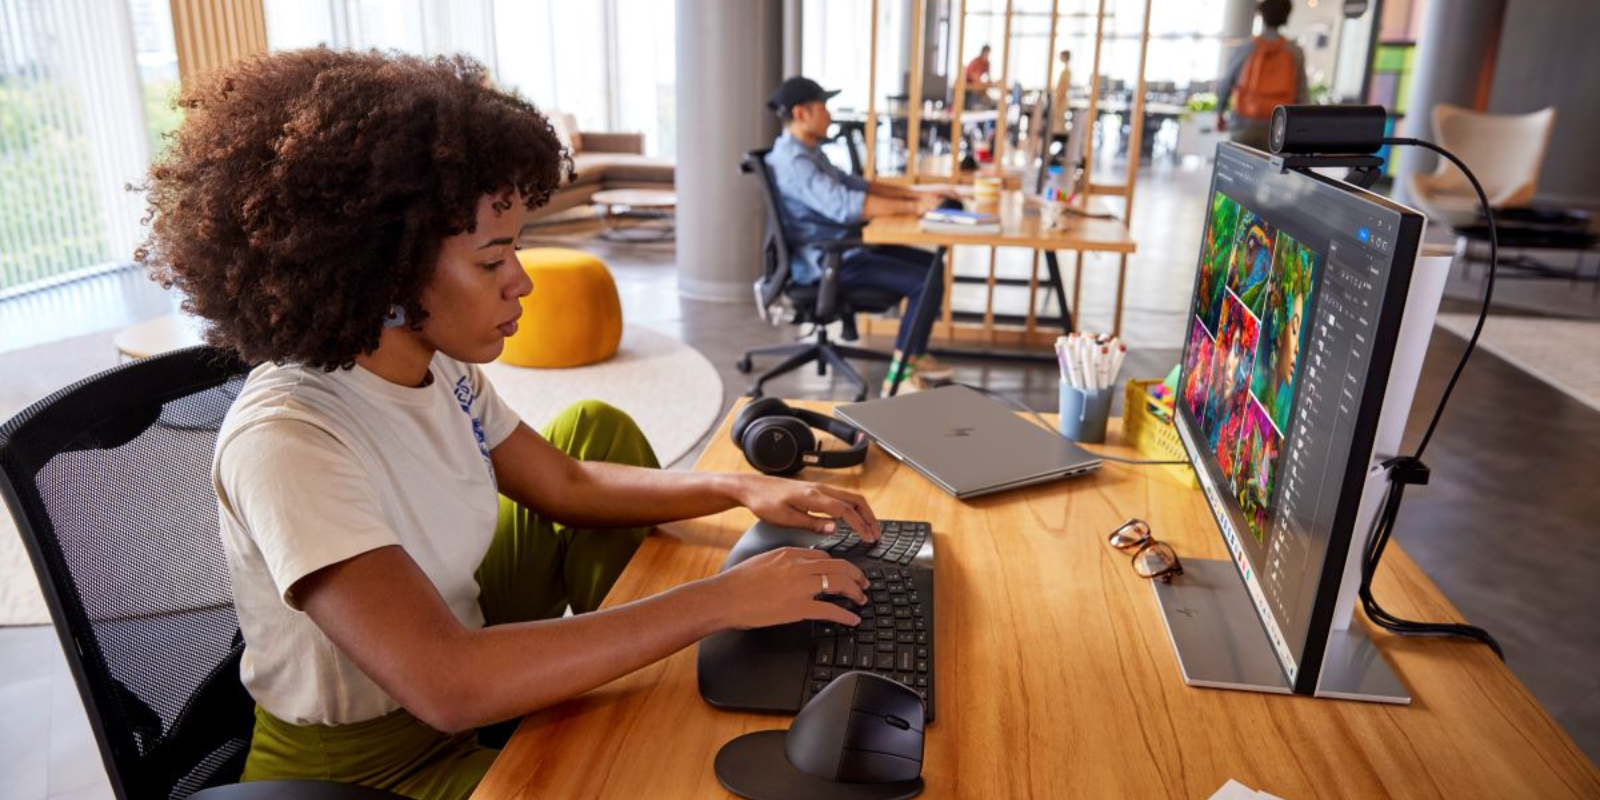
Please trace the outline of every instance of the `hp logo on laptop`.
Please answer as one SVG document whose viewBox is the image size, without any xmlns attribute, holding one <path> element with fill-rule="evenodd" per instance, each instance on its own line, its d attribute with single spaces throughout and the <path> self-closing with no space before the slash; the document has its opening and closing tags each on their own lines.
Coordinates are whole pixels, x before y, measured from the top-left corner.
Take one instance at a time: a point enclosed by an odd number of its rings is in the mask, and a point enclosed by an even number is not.
<svg viewBox="0 0 1600 800">
<path fill-rule="evenodd" d="M 971 435 L 975 429 L 973 428 L 961 428 L 957 427 L 950 430 L 946 435 L 950 437 L 967 437 Z"/>
</svg>

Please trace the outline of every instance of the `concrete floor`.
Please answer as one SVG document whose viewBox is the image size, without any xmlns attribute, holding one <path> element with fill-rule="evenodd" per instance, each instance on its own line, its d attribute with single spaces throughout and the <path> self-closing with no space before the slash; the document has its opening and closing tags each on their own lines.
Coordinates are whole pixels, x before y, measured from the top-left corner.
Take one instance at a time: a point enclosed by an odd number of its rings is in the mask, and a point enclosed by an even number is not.
<svg viewBox="0 0 1600 800">
<path fill-rule="evenodd" d="M 1488 353 L 1478 352 L 1465 373 L 1428 454 L 1434 483 L 1408 492 L 1397 539 L 1470 621 L 1492 630 L 1505 646 L 1513 670 L 1592 758 L 1600 759 L 1600 629 L 1593 621 L 1600 589 L 1591 576 L 1600 566 L 1600 496 L 1592 488 L 1600 467 L 1600 414 Z M 53 632 L 45 626 L 0 630 L 0 798 L 110 797 L 87 724 Z M 1130 262 L 1126 337 L 1132 346 L 1125 376 L 1160 376 L 1177 360 L 1200 232 L 1201 209 L 1209 170 L 1167 166 L 1146 171 L 1133 221 L 1141 253 Z M 749 305 L 689 300 L 678 295 L 672 244 L 613 244 L 595 239 L 593 223 L 525 231 L 525 244 L 583 247 L 607 259 L 617 278 L 627 320 L 680 338 L 706 355 L 719 370 L 727 405 L 744 392 L 749 380 L 732 366 L 746 347 L 792 341 L 795 330 L 762 323 Z M 0 354 L 0 420 L 37 395 L 81 377 L 104 363 L 110 335 L 64 325 L 51 344 Z M 1039 410 L 1054 410 L 1057 378 L 1054 365 L 955 360 L 956 379 L 1007 394 Z M 1442 331 L 1431 343 L 1409 430 L 1410 442 L 1418 438 L 1464 343 Z M 1108 328 L 1115 261 L 1086 267 L 1081 318 L 1086 329 Z M 851 389 L 808 368 L 768 384 L 770 396 L 847 399 Z M 1026 270 L 1031 257 L 1002 253 L 1001 268 Z M 958 268 L 987 267 L 987 253 L 964 257 Z M 861 372 L 875 385 L 883 376 L 883 366 L 864 365 Z M 1448 311 L 1471 311 L 1470 303 L 1447 301 Z M 698 448 L 676 466 L 692 464 Z M 863 344 L 886 349 L 887 340 Z"/>
</svg>

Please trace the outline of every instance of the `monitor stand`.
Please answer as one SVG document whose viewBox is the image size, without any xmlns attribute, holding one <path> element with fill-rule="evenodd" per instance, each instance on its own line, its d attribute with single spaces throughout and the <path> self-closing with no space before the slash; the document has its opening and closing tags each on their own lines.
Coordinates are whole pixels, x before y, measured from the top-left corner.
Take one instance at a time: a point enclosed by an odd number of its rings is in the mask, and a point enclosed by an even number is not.
<svg viewBox="0 0 1600 800">
<path fill-rule="evenodd" d="M 1273 647 L 1234 565 L 1227 560 L 1184 560 L 1184 572 L 1170 583 L 1152 582 L 1185 681 L 1188 685 L 1283 694 L 1293 691 L 1273 651 Z M 1343 631 L 1333 632 L 1324 658 L 1316 696 L 1323 697 L 1409 705 L 1411 698 L 1361 627 L 1352 625 Z"/>
</svg>

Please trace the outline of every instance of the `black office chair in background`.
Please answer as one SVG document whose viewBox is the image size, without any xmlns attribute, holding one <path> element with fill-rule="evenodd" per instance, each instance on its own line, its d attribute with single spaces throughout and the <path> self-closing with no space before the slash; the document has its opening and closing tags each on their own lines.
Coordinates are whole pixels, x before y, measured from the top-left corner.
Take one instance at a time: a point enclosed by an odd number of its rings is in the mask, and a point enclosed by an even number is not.
<svg viewBox="0 0 1600 800">
<path fill-rule="evenodd" d="M 903 296 L 884 289 L 842 287 L 839 283 L 843 251 L 863 245 L 856 239 L 803 244 L 820 248 L 824 254 L 823 276 L 816 284 L 796 285 L 790 279 L 790 244 L 784 228 L 774 181 L 764 159 L 769 149 L 748 151 L 740 170 L 757 178 L 766 202 L 767 222 L 762 249 L 762 276 L 755 284 L 756 303 L 763 320 L 778 322 L 786 304 L 792 313 L 791 323 L 814 325 L 815 342 L 749 348 L 735 366 L 743 373 L 752 373 L 754 355 L 786 355 L 787 359 L 759 376 L 746 395 L 760 398 L 765 382 L 816 361 L 818 375 L 825 375 L 830 365 L 857 388 L 856 402 L 867 399 L 867 382 L 845 357 L 886 362 L 892 359 L 890 354 L 832 343 L 826 326 L 836 322 L 842 324 L 842 337 L 846 342 L 859 339 L 854 314 L 882 312 L 898 304 Z"/>
<path fill-rule="evenodd" d="M 238 781 L 252 733 L 255 705 L 240 681 L 241 639 L 220 538 L 217 504 L 209 475 L 217 430 L 247 373 L 247 366 L 225 351 L 195 347 L 126 364 L 58 391 L 0 426 L 0 488 L 32 561 L 115 793 L 120 798 L 280 798 L 396 798 L 391 792 L 316 781 L 263 782 L 206 789 Z"/>
</svg>

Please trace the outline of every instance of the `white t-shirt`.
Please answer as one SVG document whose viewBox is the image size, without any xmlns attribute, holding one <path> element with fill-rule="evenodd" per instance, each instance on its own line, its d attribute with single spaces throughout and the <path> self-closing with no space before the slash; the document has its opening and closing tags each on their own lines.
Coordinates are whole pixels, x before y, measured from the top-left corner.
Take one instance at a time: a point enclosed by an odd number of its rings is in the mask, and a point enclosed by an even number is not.
<svg viewBox="0 0 1600 800">
<path fill-rule="evenodd" d="M 421 388 L 402 387 L 361 368 L 331 372 L 303 366 L 262 365 L 251 373 L 220 430 L 212 473 L 235 602 L 246 645 L 240 677 L 254 699 L 274 717 L 297 724 L 346 724 L 374 719 L 401 707 L 331 642 L 297 604 L 289 589 L 309 573 L 383 546 L 400 545 L 430 579 L 457 618 L 470 628 L 484 625 L 474 574 L 491 543 L 498 515 L 498 493 L 489 454 L 520 422 L 477 368 L 437 354 L 431 365 L 431 384 Z"/>
</svg>

